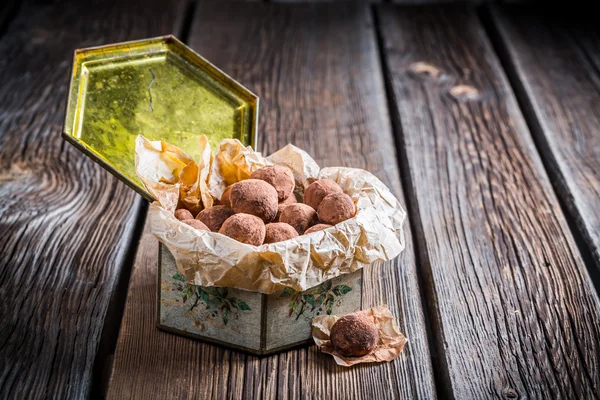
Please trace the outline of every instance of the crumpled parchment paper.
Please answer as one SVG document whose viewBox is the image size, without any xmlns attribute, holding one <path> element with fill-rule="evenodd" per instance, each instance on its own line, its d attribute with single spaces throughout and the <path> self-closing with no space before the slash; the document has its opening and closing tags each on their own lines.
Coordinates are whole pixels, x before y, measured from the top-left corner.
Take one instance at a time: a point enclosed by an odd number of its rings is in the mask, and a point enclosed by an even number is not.
<svg viewBox="0 0 600 400">
<path fill-rule="evenodd" d="M 374 351 L 362 357 L 346 357 L 338 353 L 331 344 L 330 339 L 330 333 L 331 329 L 335 323 L 341 316 L 327 315 L 315 317 L 312 321 L 312 335 L 315 342 L 318 347 L 322 352 L 333 355 L 335 361 L 339 365 L 348 367 L 357 364 L 362 363 L 392 361 L 399 356 L 408 340 L 400 331 L 393 318 L 392 314 L 386 306 L 379 306 L 359 312 L 365 313 L 373 317 L 374 321 L 378 328 L 379 336 L 379 342 Z"/>
<path fill-rule="evenodd" d="M 361 169 L 338 167 L 320 169 L 313 159 L 304 151 L 292 145 L 288 145 L 266 158 L 234 139 L 223 139 L 214 157 L 209 157 L 208 140 L 201 141 L 203 157 L 197 166 L 196 185 L 193 174 L 186 175 L 189 158 L 174 146 L 158 141 L 150 141 L 139 135 L 136 144 L 136 171 L 149 192 L 158 200 L 150 206 L 149 215 L 152 233 L 169 249 L 175 258 L 179 272 L 196 285 L 232 287 L 269 294 L 279 292 L 287 287 L 301 292 L 342 274 L 353 272 L 378 260 L 385 261 L 397 256 L 404 248 L 403 224 L 406 214 L 403 208 L 385 185 L 371 173 Z M 264 166 L 274 164 L 286 165 L 292 170 L 301 194 L 311 178 L 331 178 L 354 200 L 358 210 L 356 216 L 331 228 L 277 243 L 254 246 L 242 243 L 218 233 L 197 230 L 177 220 L 173 214 L 177 206 L 201 198 L 200 206 L 210 207 L 222 194 L 227 185 L 248 178 L 252 172 Z"/>
</svg>

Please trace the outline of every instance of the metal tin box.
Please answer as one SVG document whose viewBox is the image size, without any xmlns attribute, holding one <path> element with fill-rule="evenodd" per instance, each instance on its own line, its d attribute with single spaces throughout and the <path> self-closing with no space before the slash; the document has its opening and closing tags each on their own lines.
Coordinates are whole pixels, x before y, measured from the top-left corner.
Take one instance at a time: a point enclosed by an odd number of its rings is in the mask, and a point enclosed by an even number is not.
<svg viewBox="0 0 600 400">
<path fill-rule="evenodd" d="M 256 146 L 256 133 L 259 98 L 172 36 L 151 39 L 79 50 L 75 52 L 63 137 L 150 201 L 154 200 L 135 175 L 135 139 L 139 133 L 152 140 L 163 140 L 179 147 L 195 159 L 199 159 L 198 137 L 205 133 L 215 149 L 223 138 L 236 138 L 246 145 Z M 178 274 L 174 259 L 164 246 L 160 245 L 158 268 L 158 284 L 157 327 L 168 331 L 258 354 L 266 354 L 308 342 L 310 338 L 310 323 L 313 316 L 330 313 L 341 314 L 359 310 L 362 298 L 362 270 L 338 277 L 301 293 L 285 290 L 281 293 L 269 295 L 229 288 L 193 286 Z"/>
<path fill-rule="evenodd" d="M 362 298 L 362 269 L 352 273 L 339 276 L 324 283 L 300 293 L 292 290 L 285 290 L 281 293 L 268 295 L 238 289 L 195 286 L 187 282 L 178 274 L 174 258 L 161 243 L 159 254 L 158 295 L 157 327 L 168 331 L 260 355 L 267 354 L 312 342 L 311 329 L 311 321 L 314 316 L 328 314 L 344 314 L 360 310 Z"/>
</svg>

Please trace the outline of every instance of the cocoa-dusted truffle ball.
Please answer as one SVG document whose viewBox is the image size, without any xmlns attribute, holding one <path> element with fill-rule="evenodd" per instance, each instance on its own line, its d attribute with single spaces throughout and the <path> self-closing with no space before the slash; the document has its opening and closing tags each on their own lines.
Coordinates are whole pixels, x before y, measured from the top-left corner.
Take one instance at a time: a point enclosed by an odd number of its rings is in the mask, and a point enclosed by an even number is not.
<svg viewBox="0 0 600 400">
<path fill-rule="evenodd" d="M 230 237 L 240 242 L 252 245 L 258 246 L 262 244 L 264 240 L 266 231 L 265 225 L 261 219 L 253 215 L 241 213 L 233 215 L 226 220 L 219 231 L 219 233 Z"/>
<path fill-rule="evenodd" d="M 231 208 L 221 205 L 217 205 L 203 210 L 196 216 L 196 219 L 204 223 L 210 230 L 217 233 L 225 221 L 231 216 L 235 214 Z"/>
<path fill-rule="evenodd" d="M 310 177 L 306 179 L 307 186 L 308 185 L 309 185 L 318 180 L 319 179 L 314 177 Z"/>
<path fill-rule="evenodd" d="M 266 233 L 264 241 L 265 244 L 274 243 L 284 241 L 292 238 L 298 236 L 298 233 L 295 228 L 290 225 L 286 223 L 280 222 L 276 222 L 274 223 L 270 223 L 266 225 Z"/>
<path fill-rule="evenodd" d="M 189 210 L 181 208 L 182 209 L 179 209 L 175 210 L 174 215 L 178 220 L 182 221 L 190 219 L 194 219 L 194 218 L 192 214 Z"/>
<path fill-rule="evenodd" d="M 305 204 L 300 203 L 296 203 L 285 206 L 282 210 L 279 218 L 279 222 L 283 222 L 288 224 L 295 228 L 300 235 L 304 234 L 305 230 L 318 222 L 317 212 L 311 207 Z"/>
<path fill-rule="evenodd" d="M 229 185 L 224 191 L 220 200 L 220 205 L 223 205 L 227 207 L 231 208 L 230 195 L 233 185 Z"/>
<path fill-rule="evenodd" d="M 328 195 L 336 193 L 343 193 L 342 189 L 339 186 L 336 182 L 330 179 L 325 178 L 316 181 L 312 183 L 308 186 L 304 192 L 304 203 L 307 204 L 317 210 L 322 200 Z"/>
<path fill-rule="evenodd" d="M 191 218 L 193 219 L 188 219 L 181 221 L 184 223 L 196 229 L 210 231 L 210 230 L 205 224 L 198 220 Z"/>
<path fill-rule="evenodd" d="M 257 179 L 265 181 L 274 187 L 278 194 L 278 201 L 281 202 L 292 195 L 295 186 L 295 182 L 293 174 L 290 169 L 284 166 L 276 165 L 271 166 L 267 166 L 259 169 L 253 172 L 250 177 L 252 179 Z"/>
<path fill-rule="evenodd" d="M 307 234 L 315 232 L 326 229 L 327 228 L 332 227 L 332 225 L 326 224 L 317 224 L 307 229 L 304 233 L 305 234 Z"/>
<path fill-rule="evenodd" d="M 373 351 L 378 343 L 379 339 L 379 335 L 377 327 L 374 322 L 372 317 L 363 313 L 359 312 L 341 317 L 332 327 L 330 333 L 330 337 L 331 343 L 336 350 L 344 356 L 353 357 L 357 357 L 366 355 Z"/>
<path fill-rule="evenodd" d="M 327 196 L 323 199 L 318 209 L 318 215 L 321 222 L 334 225 L 353 217 L 356 212 L 356 207 L 349 195 L 342 193 L 335 193 Z"/>
<path fill-rule="evenodd" d="M 288 205 L 297 203 L 296 195 L 293 192 L 289 197 L 282 201 L 278 204 L 278 211 L 276 216 L 276 220 L 279 220 L 280 215 L 283 208 Z"/>
<path fill-rule="evenodd" d="M 274 187 L 264 181 L 256 179 L 247 179 L 233 184 L 230 195 L 232 209 L 237 213 L 244 213 L 254 215 L 260 218 L 265 222 L 270 222 L 276 217 L 278 208 L 278 197 L 277 192 Z"/>
</svg>

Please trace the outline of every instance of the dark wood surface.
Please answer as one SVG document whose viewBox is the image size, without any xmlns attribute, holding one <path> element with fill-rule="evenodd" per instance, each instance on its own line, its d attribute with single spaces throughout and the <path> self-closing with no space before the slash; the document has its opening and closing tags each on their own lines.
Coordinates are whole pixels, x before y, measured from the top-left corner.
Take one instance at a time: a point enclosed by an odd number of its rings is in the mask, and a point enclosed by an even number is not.
<svg viewBox="0 0 600 400">
<path fill-rule="evenodd" d="M 13 14 L 17 12 L 18 6 L 18 2 L 15 0 L 5 0 L 0 6 L 0 35 L 4 32 L 8 23 L 12 20 Z"/>
<path fill-rule="evenodd" d="M 410 182 L 409 202 L 425 278 L 425 284 L 438 358 L 436 365 L 440 381 L 439 394 L 459 399 L 484 398 L 597 398 L 600 394 L 600 305 L 558 202 L 503 70 L 475 13 L 462 8 L 384 8 L 379 9 L 386 62 L 395 105 L 392 111 L 402 144 L 403 176 Z"/>
<path fill-rule="evenodd" d="M 540 12 L 531 8 L 511 7 L 506 9 L 494 8 L 492 13 L 500 44 L 506 55 L 506 64 L 531 125 L 558 192 L 591 251 L 596 265 L 600 270 L 600 53 L 600 37 L 594 12 L 585 19 L 580 13 L 550 12 L 546 11 L 540 16 Z"/>
<path fill-rule="evenodd" d="M 12 1 L 0 4 L 0 320 L 0 398 L 100 398 L 107 389 L 109 398 L 280 398 L 284 399 L 479 398 L 600 398 L 600 304 L 587 272 L 600 271 L 599 94 L 600 39 L 594 12 L 572 8 L 555 19 L 520 7 L 499 8 L 477 15 L 471 9 L 442 6 L 368 5 L 366 1 L 301 4 L 277 4 L 140 0 L 68 2 L 29 0 L 20 5 Z M 75 48 L 161 35 L 172 32 L 262 97 L 258 148 L 267 154 L 290 142 L 308 150 L 322 166 L 345 165 L 368 169 L 381 178 L 408 208 L 407 248 L 398 259 L 365 270 L 363 307 L 387 302 L 410 340 L 400 358 L 392 363 L 342 368 L 311 346 L 260 358 L 159 331 L 155 326 L 157 242 L 146 227 L 141 235 L 146 207 L 139 197 L 60 138 L 72 53 Z"/>
<path fill-rule="evenodd" d="M 119 317 L 117 295 L 126 289 L 129 266 L 126 259 L 133 257 L 137 240 L 136 227 L 145 210 L 142 200 L 123 184 L 65 142 L 61 135 L 73 50 L 77 48 L 171 32 L 182 11 L 183 2 L 145 1 L 144 6 L 153 7 L 157 14 L 139 13 L 139 3 L 116 1 L 101 6 L 88 2 L 26 2 L 22 6 L 0 41 L 0 216 L 0 399 L 26 398 L 81 399 L 90 395 L 92 386 L 101 374 L 110 344 L 110 335 L 118 332 Z"/>
<path fill-rule="evenodd" d="M 329 5 L 202 5 L 198 7 L 191 29 L 190 46 L 261 96 L 259 149 L 268 154 L 291 142 L 310 152 L 321 166 L 344 165 L 365 168 L 379 176 L 403 201 L 373 22 L 369 7 L 361 4 Z M 375 367 L 344 368 L 336 365 L 330 357 L 319 353 L 314 346 L 289 351 L 273 356 L 258 358 L 158 331 L 154 326 L 156 298 L 154 292 L 158 242 L 148 234 L 144 235 L 133 273 L 109 389 L 109 398 L 183 398 L 194 396 L 201 398 L 328 398 L 333 399 L 436 398 L 422 310 L 411 237 L 407 231 L 408 245 L 402 256 L 392 262 L 376 265 L 366 271 L 364 286 L 364 307 L 387 303 L 399 319 L 401 329 L 411 340 L 402 357 L 394 362 Z"/>
</svg>

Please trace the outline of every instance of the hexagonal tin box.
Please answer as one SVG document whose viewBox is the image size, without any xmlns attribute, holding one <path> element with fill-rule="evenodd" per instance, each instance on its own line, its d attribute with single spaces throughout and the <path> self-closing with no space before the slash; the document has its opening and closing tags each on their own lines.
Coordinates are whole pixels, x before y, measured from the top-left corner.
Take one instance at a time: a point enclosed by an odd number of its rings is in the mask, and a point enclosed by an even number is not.
<svg viewBox="0 0 600 400">
<path fill-rule="evenodd" d="M 256 146 L 256 131 L 258 115 L 258 97 L 171 35 L 151 39 L 77 50 L 75 54 L 64 128 L 63 137 L 147 199 L 154 200 L 135 174 L 135 139 L 139 133 L 152 140 L 163 140 L 179 147 L 195 159 L 199 159 L 198 136 L 205 134 L 215 149 L 223 138 L 236 138 L 246 145 Z M 288 290 L 270 295 L 230 288 L 194 286 L 178 274 L 175 259 L 161 243 L 159 250 L 157 293 L 157 327 L 168 331 L 258 354 L 266 354 L 309 342 L 312 316 L 324 314 L 341 314 L 359 310 L 362 298 L 362 270 L 340 276 L 301 293 Z"/>
</svg>

